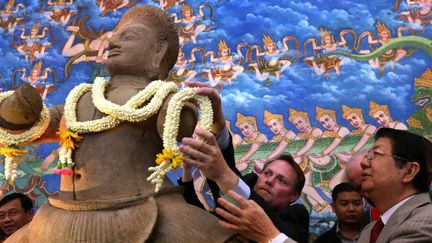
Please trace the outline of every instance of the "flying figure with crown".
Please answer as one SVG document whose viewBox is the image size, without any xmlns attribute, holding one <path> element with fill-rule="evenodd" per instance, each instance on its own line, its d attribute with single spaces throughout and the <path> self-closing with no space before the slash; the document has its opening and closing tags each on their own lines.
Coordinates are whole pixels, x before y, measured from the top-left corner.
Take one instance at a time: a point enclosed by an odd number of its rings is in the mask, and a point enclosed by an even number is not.
<svg viewBox="0 0 432 243">
<path fill-rule="evenodd" d="M 291 36 L 285 36 L 282 41 L 283 45 L 283 49 L 278 48 L 277 43 L 268 35 L 263 35 L 263 45 L 264 51 L 262 52 L 259 45 L 255 45 L 251 46 L 251 59 L 255 58 L 257 60 L 251 60 L 251 63 L 249 65 L 256 74 L 257 79 L 260 81 L 266 80 L 266 85 L 270 85 L 270 76 L 275 76 L 278 81 L 281 74 L 285 70 L 293 63 L 297 60 L 299 51 L 298 41 L 295 37 Z M 295 46 L 294 51 L 294 57 L 290 57 L 290 51 L 288 41 L 293 41 Z M 255 50 L 255 56 L 254 53 Z"/>
<path fill-rule="evenodd" d="M 179 24 L 179 37 L 180 45 L 183 46 L 191 41 L 196 45 L 196 39 L 198 35 L 202 32 L 208 32 L 216 27 L 206 24 L 206 17 L 204 12 L 204 8 L 208 8 L 210 13 L 209 14 L 209 19 L 214 22 L 213 15 L 213 7 L 208 4 L 201 4 L 198 9 L 199 14 L 195 16 L 193 10 L 188 4 L 183 4 L 181 10 L 181 18 L 178 18 L 177 13 L 172 13 L 171 16 L 176 24 Z"/>
<path fill-rule="evenodd" d="M 46 50 L 51 47 L 51 43 L 44 40 L 47 37 L 46 32 L 49 31 L 49 27 L 46 26 L 42 28 L 42 31 L 40 31 L 40 21 L 37 21 L 30 29 L 29 34 L 25 35 L 26 28 L 21 28 L 22 32 L 19 38 L 19 42 L 16 46 L 17 51 L 24 55 L 24 57 L 30 61 L 30 65 L 34 60 L 34 59 L 38 58 L 44 54 Z"/>
<path fill-rule="evenodd" d="M 22 82 L 26 82 L 35 87 L 40 94 L 43 100 L 47 97 L 48 93 L 54 90 L 55 86 L 46 82 L 48 78 L 48 73 L 51 73 L 52 78 L 53 82 L 57 82 L 55 72 L 51 67 L 47 67 L 42 69 L 43 62 L 39 60 L 33 67 L 28 75 L 26 75 L 26 68 L 19 68 L 14 70 L 12 77 L 10 90 L 16 89 L 20 84 Z M 20 81 L 16 81 L 18 72 L 23 74 L 19 77 Z"/>
<path fill-rule="evenodd" d="M 304 46 L 305 56 L 307 56 L 309 44 L 312 44 L 312 48 L 314 56 L 310 56 L 305 58 L 303 63 L 309 66 L 311 66 L 316 74 L 319 75 L 325 74 L 327 79 L 331 78 L 330 77 L 330 72 L 334 70 L 338 76 L 340 73 L 340 69 L 343 64 L 343 60 L 341 58 L 334 56 L 329 56 L 323 59 L 314 60 L 317 58 L 320 58 L 322 54 L 326 54 L 333 51 L 337 50 L 341 48 L 346 48 L 348 44 L 345 35 L 347 34 L 351 34 L 353 39 L 353 49 L 356 42 L 357 36 L 355 32 L 349 29 L 342 30 L 339 34 L 340 38 L 339 42 L 335 41 L 334 35 L 331 34 L 328 30 L 324 28 L 320 28 L 321 40 L 321 45 L 318 45 L 315 38 L 309 38 L 304 42 Z"/>
<path fill-rule="evenodd" d="M 380 46 L 392 40 L 390 29 L 383 23 L 377 21 L 376 27 L 378 39 L 374 39 L 374 36 L 372 32 L 368 31 L 363 32 L 359 37 L 358 42 L 355 48 L 357 50 L 361 48 L 361 42 L 363 38 L 367 37 L 368 43 L 371 50 L 360 50 L 359 53 L 362 54 L 368 54 L 375 50 Z M 392 64 L 392 66 L 406 56 L 409 56 L 415 51 L 411 50 L 407 51 L 402 48 L 398 48 L 389 50 L 382 55 L 376 58 L 369 61 L 370 66 L 375 69 L 379 69 L 379 74 L 383 75 L 386 64 Z M 397 37 L 403 37 L 403 30 L 408 30 L 411 34 L 415 33 L 411 27 L 401 26 L 397 30 Z"/>
<path fill-rule="evenodd" d="M 210 56 L 210 68 L 204 70 L 203 76 L 208 79 L 209 83 L 213 87 L 217 86 L 220 90 L 223 84 L 227 84 L 231 85 L 238 75 L 245 70 L 241 64 L 242 60 L 240 57 L 241 54 L 231 54 L 231 50 L 226 43 L 225 40 L 220 40 L 218 44 L 218 57 L 215 57 L 215 51 L 207 51 L 204 58 L 205 60 L 207 56 Z"/>
</svg>

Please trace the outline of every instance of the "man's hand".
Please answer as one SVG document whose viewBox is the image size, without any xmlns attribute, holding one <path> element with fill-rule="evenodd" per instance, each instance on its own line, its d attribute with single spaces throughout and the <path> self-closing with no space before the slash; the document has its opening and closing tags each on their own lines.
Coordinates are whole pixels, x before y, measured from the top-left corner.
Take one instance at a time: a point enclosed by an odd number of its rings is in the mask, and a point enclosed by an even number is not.
<svg viewBox="0 0 432 243">
<path fill-rule="evenodd" d="M 186 84 L 190 87 L 194 87 L 198 88 L 196 92 L 196 94 L 206 96 L 211 100 L 213 110 L 214 114 L 214 121 L 212 129 L 212 132 L 216 134 L 220 132 L 225 126 L 225 120 L 224 115 L 222 111 L 222 107 L 221 98 L 219 94 L 216 89 L 213 88 L 206 84 L 199 82 L 193 82 L 187 81 Z"/>
<path fill-rule="evenodd" d="M 236 186 L 238 182 L 238 177 L 228 166 L 224 159 L 219 147 L 213 134 L 197 127 L 194 134 L 200 138 L 190 138 L 186 137 L 182 139 L 183 144 L 180 148 L 180 150 L 184 155 L 184 164 L 187 166 L 194 166 L 201 170 L 204 176 L 216 182 L 222 192 L 226 192 Z"/>
<path fill-rule="evenodd" d="M 226 219 L 229 222 L 223 221 L 218 221 L 219 225 L 225 228 L 236 232 L 246 238 L 259 242 L 267 242 L 273 239 L 280 234 L 279 230 L 274 225 L 271 220 L 260 206 L 253 201 L 244 199 L 233 191 L 228 191 L 227 195 L 234 199 L 238 206 L 236 206 L 223 198 L 218 198 L 218 203 L 226 209 L 216 208 L 216 213 Z"/>
</svg>

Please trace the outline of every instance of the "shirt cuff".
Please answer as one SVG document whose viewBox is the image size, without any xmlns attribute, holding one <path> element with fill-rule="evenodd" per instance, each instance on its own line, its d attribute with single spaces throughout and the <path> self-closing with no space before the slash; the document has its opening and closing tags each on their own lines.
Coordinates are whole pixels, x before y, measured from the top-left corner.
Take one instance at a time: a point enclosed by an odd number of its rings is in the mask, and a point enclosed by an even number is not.
<svg viewBox="0 0 432 243">
<path fill-rule="evenodd" d="M 271 243 L 284 243 L 288 238 L 285 234 L 281 233 L 280 234 L 268 242 Z"/>
<path fill-rule="evenodd" d="M 223 150 L 227 148 L 229 144 L 229 132 L 226 125 L 220 132 L 216 134 L 216 138 L 217 144 L 218 144 L 220 149 Z"/>
<path fill-rule="evenodd" d="M 237 184 L 232 190 L 235 192 L 243 198 L 247 200 L 249 199 L 251 192 L 250 188 L 240 177 Z"/>
</svg>

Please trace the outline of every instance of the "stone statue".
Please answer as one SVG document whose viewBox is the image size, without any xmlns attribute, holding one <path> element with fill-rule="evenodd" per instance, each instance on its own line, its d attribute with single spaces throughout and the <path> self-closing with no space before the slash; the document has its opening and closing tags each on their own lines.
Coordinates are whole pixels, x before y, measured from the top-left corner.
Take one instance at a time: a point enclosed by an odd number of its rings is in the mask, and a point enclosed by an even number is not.
<svg viewBox="0 0 432 243">
<path fill-rule="evenodd" d="M 156 154 L 162 151 L 162 132 L 169 96 L 156 114 L 141 122 L 122 122 L 113 128 L 99 132 L 80 134 L 82 138 L 72 155 L 74 163 L 72 175 L 62 175 L 59 196 L 51 198 L 39 209 L 32 222 L 9 238 L 9 242 L 224 242 L 232 239 L 233 233 L 224 230 L 217 225 L 217 218 L 203 210 L 186 204 L 179 190 L 169 183 L 165 181 L 158 193 L 154 193 L 154 186 L 145 179 L 150 175 L 148 168 L 154 166 Z M 124 104 L 153 81 L 166 78 L 176 61 L 179 47 L 176 27 L 167 15 L 160 9 L 150 6 L 141 5 L 132 8 L 126 12 L 119 22 L 115 32 L 109 43 L 108 69 L 111 76 L 111 81 L 104 93 L 106 100 L 119 105 Z M 0 107 L 0 126 L 8 131 L 20 132 L 30 129 L 40 117 L 43 106 L 39 93 L 32 86 L 23 84 L 12 95 L 5 98 Z M 65 127 L 63 106 L 49 107 L 50 119 L 49 125 L 44 134 L 34 142 L 40 143 L 45 142 L 59 141 L 58 130 Z M 76 106 L 76 119 L 80 122 L 97 120 L 107 116 L 94 106 L 92 96 L 93 92 L 89 91 L 80 97 Z M 197 114 L 194 106 L 190 104 L 182 108 L 179 138 L 191 135 L 197 120 Z"/>
</svg>

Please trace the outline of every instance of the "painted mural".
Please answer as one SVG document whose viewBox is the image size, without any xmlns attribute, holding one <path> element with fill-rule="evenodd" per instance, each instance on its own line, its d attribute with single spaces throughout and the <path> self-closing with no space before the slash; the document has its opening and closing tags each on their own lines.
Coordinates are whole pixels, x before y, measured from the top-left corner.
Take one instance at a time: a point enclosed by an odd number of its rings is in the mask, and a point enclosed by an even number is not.
<svg viewBox="0 0 432 243">
<path fill-rule="evenodd" d="M 407 129 L 432 139 L 432 0 L 327 1 L 323 0 L 294 1 L 266 0 L 140 0 L 38 0 L 1 0 L 0 5 L 0 90 L 13 90 L 25 81 L 37 88 L 47 105 L 62 104 L 69 91 L 76 85 L 84 82 L 91 83 L 95 76 L 108 76 L 104 64 L 108 55 L 106 48 L 114 30 L 115 24 L 127 9 L 137 4 L 151 4 L 164 9 L 178 25 L 181 46 L 177 62 L 168 77 L 182 88 L 189 80 L 207 83 L 220 91 L 228 126 L 233 136 L 237 167 L 244 173 L 260 173 L 264 162 L 285 151 L 292 154 L 305 173 L 306 183 L 301 200 L 310 210 L 315 234 L 332 225 L 327 219 L 332 217 L 330 191 L 340 180 L 347 162 L 352 154 L 370 146 L 374 132 L 380 127 Z M 57 160 L 57 144 L 30 146 L 17 169 L 18 178 L 11 184 L 4 180 L 4 166 L 0 164 L 1 194 L 13 190 L 29 194 L 38 206 L 58 189 L 59 177 L 50 173 Z M 205 181 L 197 171 L 194 175 L 198 194 L 212 206 L 211 197 L 206 190 Z M 169 176 L 175 179 L 177 172 Z"/>
</svg>

